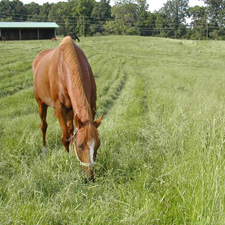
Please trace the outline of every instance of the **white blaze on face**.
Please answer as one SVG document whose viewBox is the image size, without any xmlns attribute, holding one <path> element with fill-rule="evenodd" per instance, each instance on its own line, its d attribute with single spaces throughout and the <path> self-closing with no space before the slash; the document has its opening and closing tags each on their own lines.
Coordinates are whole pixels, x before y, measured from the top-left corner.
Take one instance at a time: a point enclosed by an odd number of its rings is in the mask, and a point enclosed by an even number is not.
<svg viewBox="0 0 225 225">
<path fill-rule="evenodd" d="M 94 153 L 95 143 L 96 143 L 95 139 L 91 139 L 93 140 L 89 142 L 88 145 L 90 149 L 90 160 L 92 164 L 94 161 Z"/>
</svg>

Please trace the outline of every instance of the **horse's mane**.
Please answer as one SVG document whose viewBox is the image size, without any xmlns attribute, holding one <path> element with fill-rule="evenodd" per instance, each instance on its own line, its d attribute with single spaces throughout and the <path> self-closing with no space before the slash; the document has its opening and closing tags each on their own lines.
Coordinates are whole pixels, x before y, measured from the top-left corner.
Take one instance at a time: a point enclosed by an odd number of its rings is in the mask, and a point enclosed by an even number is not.
<svg viewBox="0 0 225 225">
<path fill-rule="evenodd" d="M 62 41 L 59 46 L 63 53 L 64 57 L 64 58 L 66 62 L 69 67 L 70 71 L 74 74 L 78 74 L 82 75 L 82 71 L 81 68 L 76 52 L 73 41 L 72 40 L 70 36 L 66 36 Z"/>
<path fill-rule="evenodd" d="M 91 113 L 91 109 L 86 96 L 85 91 L 82 80 L 83 73 L 81 67 L 77 54 L 75 47 L 75 45 L 70 36 L 66 36 L 62 41 L 59 46 L 63 53 L 64 59 L 70 71 L 69 75 L 69 79 L 72 85 L 73 88 L 74 86 L 74 90 L 77 90 L 79 94 L 79 98 L 77 98 L 83 102 L 81 103 L 77 110 L 78 110 L 79 113 L 80 107 L 86 107 L 89 118 L 92 118 Z"/>
</svg>

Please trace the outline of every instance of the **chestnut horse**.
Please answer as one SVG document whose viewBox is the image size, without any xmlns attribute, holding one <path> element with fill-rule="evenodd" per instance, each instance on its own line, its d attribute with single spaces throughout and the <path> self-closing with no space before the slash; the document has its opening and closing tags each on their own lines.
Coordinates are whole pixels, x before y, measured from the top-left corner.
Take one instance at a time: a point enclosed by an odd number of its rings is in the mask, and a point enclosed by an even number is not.
<svg viewBox="0 0 225 225">
<path fill-rule="evenodd" d="M 58 118 L 62 132 L 62 143 L 64 146 L 66 151 L 69 152 L 69 143 L 74 147 L 74 151 L 88 178 L 94 181 L 93 166 L 95 163 L 97 154 L 97 150 L 100 146 L 100 142 L 97 129 L 101 122 L 103 115 L 101 115 L 95 122 L 94 120 L 96 109 L 96 85 L 91 68 L 83 52 L 72 40 L 70 36 L 66 36 L 62 41 L 57 48 L 46 50 L 38 54 L 33 63 L 34 85 L 34 95 L 39 107 L 39 113 L 41 120 L 41 127 L 43 139 L 43 146 L 46 146 L 46 135 L 47 125 L 46 118 L 48 106 L 55 108 L 55 114 Z M 73 119 L 75 120 L 76 128 L 74 129 Z"/>
<path fill-rule="evenodd" d="M 75 41 L 78 40 L 79 43 L 80 41 L 80 40 L 78 36 L 74 33 L 68 35 Z"/>
</svg>

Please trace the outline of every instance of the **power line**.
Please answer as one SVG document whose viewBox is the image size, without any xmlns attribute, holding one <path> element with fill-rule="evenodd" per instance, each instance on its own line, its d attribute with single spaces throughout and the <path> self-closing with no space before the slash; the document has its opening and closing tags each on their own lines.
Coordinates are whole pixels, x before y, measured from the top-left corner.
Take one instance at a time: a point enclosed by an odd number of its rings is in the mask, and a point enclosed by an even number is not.
<svg viewBox="0 0 225 225">
<path fill-rule="evenodd" d="M 53 19 L 41 20 L 43 22 L 54 22 L 70 24 L 74 24 L 74 22 L 78 22 L 83 21 L 83 17 L 88 23 L 89 24 L 94 24 L 99 22 L 110 21 L 116 21 L 111 18 L 106 18 L 102 20 L 100 19 L 96 19 L 93 17 L 87 17 L 89 16 L 81 17 L 76 17 L 68 16 L 70 17 L 65 17 L 61 19 L 60 19 L 57 17 L 50 17 Z M 205 25 L 205 26 L 209 25 L 210 28 L 219 28 L 219 26 L 213 26 L 209 23 L 193 23 L 190 25 L 186 24 L 168 23 L 148 23 L 148 27 L 155 26 L 170 26 L 170 27 L 179 25 L 190 26 L 196 26 Z M 42 19 L 40 15 L 36 17 L 32 18 L 29 19 L 32 19 L 28 21 L 22 18 L 19 16 L 23 14 L 14 14 L 18 16 L 12 16 L 15 20 L 23 22 L 30 22 L 30 21 L 35 22 L 39 22 L 41 21 L 37 18 L 40 17 L 40 19 Z M 66 18 L 71 18 L 71 20 L 75 20 L 72 22 L 68 22 L 62 19 L 68 19 Z M 0 17 L 8 18 L 7 15 L 0 15 Z M 58 19 L 55 19 L 53 18 L 57 18 Z"/>
</svg>

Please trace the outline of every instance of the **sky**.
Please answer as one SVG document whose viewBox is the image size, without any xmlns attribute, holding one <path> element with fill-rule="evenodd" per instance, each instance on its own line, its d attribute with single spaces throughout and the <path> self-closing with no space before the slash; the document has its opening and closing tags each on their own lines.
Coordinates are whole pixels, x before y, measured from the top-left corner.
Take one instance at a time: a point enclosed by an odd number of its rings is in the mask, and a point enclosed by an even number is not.
<svg viewBox="0 0 225 225">
<path fill-rule="evenodd" d="M 163 8 L 163 4 L 167 2 L 167 0 L 147 0 L 147 1 L 149 5 L 149 10 L 152 12 L 156 10 L 159 10 L 162 6 Z M 60 1 L 68 1 L 66 0 L 20 0 L 25 4 L 32 2 L 35 2 L 39 4 L 39 5 L 43 5 L 42 4 L 47 2 L 52 3 L 56 3 Z M 203 2 L 204 1 L 194 0 L 189 0 L 189 5 L 191 6 L 200 5 L 200 6 L 204 5 Z M 115 1 L 113 0 L 109 1 L 112 3 Z"/>
<path fill-rule="evenodd" d="M 152 12 L 156 10 L 159 10 L 162 6 L 163 8 L 164 3 L 168 2 L 166 1 L 168 0 L 147 0 L 147 1 L 149 5 L 149 10 Z M 191 6 L 192 7 L 197 5 L 202 6 L 204 5 L 203 1 L 195 0 L 189 0 L 189 6 Z"/>
</svg>

